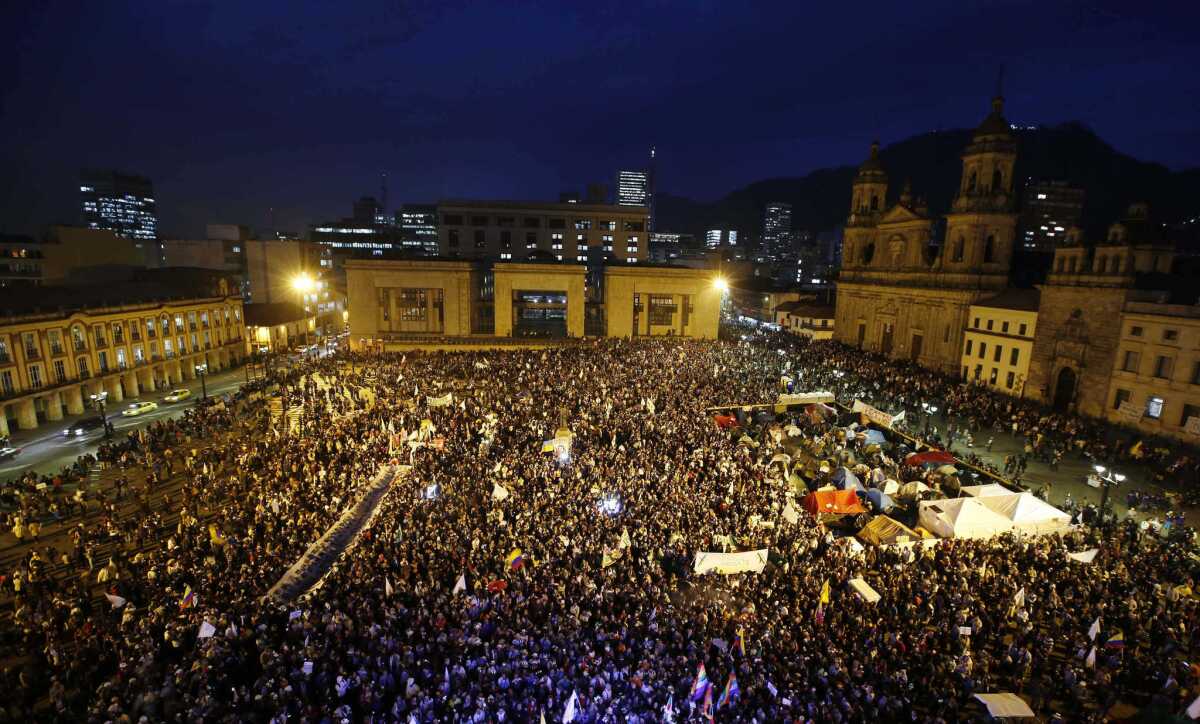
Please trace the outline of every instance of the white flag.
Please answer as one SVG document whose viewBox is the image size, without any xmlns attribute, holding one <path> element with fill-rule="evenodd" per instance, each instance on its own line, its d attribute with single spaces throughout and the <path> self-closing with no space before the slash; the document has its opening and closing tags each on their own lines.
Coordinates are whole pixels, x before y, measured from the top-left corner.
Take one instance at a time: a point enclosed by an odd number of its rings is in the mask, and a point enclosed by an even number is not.
<svg viewBox="0 0 1200 724">
<path fill-rule="evenodd" d="M 562 720 L 563 724 L 574 721 L 576 714 L 577 696 L 577 692 L 573 690 L 573 692 L 567 704 Z"/>
<path fill-rule="evenodd" d="M 631 540 L 626 527 L 624 529 L 620 541 L 620 548 L 631 548 Z"/>
<path fill-rule="evenodd" d="M 1014 599 L 1014 607 L 1022 607 L 1025 602 L 1025 590 L 1023 586 L 1017 593 Z"/>
<path fill-rule="evenodd" d="M 797 511 L 789 500 L 782 513 L 784 520 L 791 524 L 797 524 L 799 517 Z"/>
<path fill-rule="evenodd" d="M 1094 641 L 1100 631 L 1100 619 L 1098 616 L 1091 626 L 1088 631 L 1089 639 Z"/>
<path fill-rule="evenodd" d="M 465 573 L 460 575 L 452 591 L 452 594 L 456 594 L 460 592 L 465 592 L 466 588 Z"/>
<path fill-rule="evenodd" d="M 1096 658 L 1096 649 L 1093 644 L 1086 658 L 1086 666 L 1093 669 L 1095 668 Z"/>
<path fill-rule="evenodd" d="M 199 631 L 199 638 L 203 639 L 212 637 L 216 631 L 215 627 L 205 620 L 201 625 Z"/>
<path fill-rule="evenodd" d="M 389 597 L 394 594 L 394 590 L 389 580 L 385 576 L 385 597 Z"/>
<path fill-rule="evenodd" d="M 1092 563 L 1099 552 L 1099 548 L 1095 548 L 1077 553 L 1068 553 L 1067 556 L 1071 560 L 1083 563 Z"/>
<path fill-rule="evenodd" d="M 106 598 L 110 603 L 113 610 L 118 609 L 124 606 L 127 602 L 126 598 L 106 593 L 104 594 Z"/>
<path fill-rule="evenodd" d="M 664 720 L 669 723 L 673 723 L 674 721 L 675 711 L 673 703 L 673 693 L 671 693 L 667 704 L 664 706 L 663 711 Z"/>
<path fill-rule="evenodd" d="M 509 491 L 498 483 L 494 483 L 492 496 L 494 500 L 503 501 L 509 497 Z"/>
<path fill-rule="evenodd" d="M 1189 706 L 1186 710 L 1187 715 L 1192 719 L 1196 719 L 1200 718 L 1200 696 L 1198 696 Z"/>
</svg>

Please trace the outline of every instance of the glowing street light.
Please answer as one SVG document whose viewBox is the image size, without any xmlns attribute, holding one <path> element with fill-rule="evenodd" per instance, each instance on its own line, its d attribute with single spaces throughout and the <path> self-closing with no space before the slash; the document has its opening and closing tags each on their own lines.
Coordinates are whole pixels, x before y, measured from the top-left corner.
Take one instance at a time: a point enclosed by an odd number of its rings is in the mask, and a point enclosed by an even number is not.
<svg viewBox="0 0 1200 724">
<path fill-rule="evenodd" d="M 713 281 L 713 287 L 717 290 L 723 293 L 729 290 L 729 286 L 728 281 L 722 277 L 716 277 Z"/>
<path fill-rule="evenodd" d="M 306 294 L 310 293 L 316 289 L 316 282 L 308 273 L 301 273 L 292 278 L 292 285 L 295 290 L 302 294 Z"/>
</svg>

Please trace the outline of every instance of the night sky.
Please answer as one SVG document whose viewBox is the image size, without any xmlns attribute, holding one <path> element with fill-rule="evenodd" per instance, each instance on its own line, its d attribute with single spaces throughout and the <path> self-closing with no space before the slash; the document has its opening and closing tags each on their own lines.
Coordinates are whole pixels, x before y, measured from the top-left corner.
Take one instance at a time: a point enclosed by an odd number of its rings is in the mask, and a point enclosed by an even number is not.
<svg viewBox="0 0 1200 724">
<path fill-rule="evenodd" d="M 1120 151 L 1177 168 L 1200 165 L 1200 81 L 1196 2 L 966 2 L 871 3 L 631 2 L 341 2 L 133 3 L 14 2 L 0 10 L 0 38 L 9 61 L 0 90 L 0 232 L 39 233 L 50 223 L 76 223 L 79 167 L 115 167 L 152 177 L 164 237 L 200 236 L 206 223 L 243 223 L 265 230 L 274 206 L 278 228 L 302 232 L 307 222 L 349 215 L 353 198 L 378 192 L 380 171 L 389 172 L 389 206 L 455 197 L 556 199 L 559 191 L 611 180 L 617 167 L 643 164 L 650 144 L 659 147 L 659 189 L 699 199 L 713 199 L 755 179 L 802 175 L 817 167 L 858 162 L 874 136 L 886 143 L 932 129 L 973 126 L 984 116 L 1002 63 L 1008 116 L 1016 124 L 1083 120 Z"/>
</svg>

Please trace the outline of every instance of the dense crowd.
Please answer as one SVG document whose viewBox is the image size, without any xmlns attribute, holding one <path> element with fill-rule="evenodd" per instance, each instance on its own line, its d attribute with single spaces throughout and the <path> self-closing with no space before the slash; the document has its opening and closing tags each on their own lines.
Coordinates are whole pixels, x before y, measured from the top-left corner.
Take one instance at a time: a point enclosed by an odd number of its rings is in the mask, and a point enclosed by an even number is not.
<svg viewBox="0 0 1200 724">
<path fill-rule="evenodd" d="M 4 714 L 13 720 L 164 721 L 560 721 L 569 707 L 580 722 L 700 721 L 707 706 L 696 673 L 703 666 L 718 719 L 752 721 L 962 721 L 978 715 L 972 693 L 1020 691 L 1037 710 L 1095 722 L 1116 702 L 1180 712 L 1197 694 L 1197 608 L 1189 591 L 1198 570 L 1189 539 L 1141 535 L 1133 526 L 1049 536 L 856 550 L 804 511 L 788 520 L 806 490 L 826 485 L 840 464 L 866 466 L 868 481 L 918 478 L 895 450 L 865 447 L 835 415 L 786 414 L 727 431 L 705 409 L 723 403 L 775 400 L 785 376 L 799 389 L 831 389 L 903 408 L 924 395 L 971 414 L 980 426 L 1011 423 L 1053 446 L 1088 433 L 1064 418 L 979 401 L 976 393 L 835 346 L 759 338 L 753 341 L 605 340 L 540 350 L 329 357 L 274 375 L 234 401 L 154 426 L 101 452 L 104 463 L 140 473 L 141 506 L 93 502 L 56 526 L 73 526 L 73 552 L 22 542 L 20 563 L 3 584 L 13 603 L 2 643 L 13 659 Z M 316 589 L 292 602 L 264 595 L 387 464 L 412 465 L 393 483 L 367 528 Z M 695 575 L 691 566 L 696 552 L 770 549 L 769 564 L 759 573 Z M 780 451 L 819 462 L 800 479 L 773 460 Z M 271 395 L 304 409 L 299 421 L 269 414 Z M 846 587 L 859 576 L 883 597 L 872 605 Z M 1094 563 L 1076 563 L 1066 553 L 1099 547 Z M 570 451 L 544 443 L 570 430 Z"/>
</svg>

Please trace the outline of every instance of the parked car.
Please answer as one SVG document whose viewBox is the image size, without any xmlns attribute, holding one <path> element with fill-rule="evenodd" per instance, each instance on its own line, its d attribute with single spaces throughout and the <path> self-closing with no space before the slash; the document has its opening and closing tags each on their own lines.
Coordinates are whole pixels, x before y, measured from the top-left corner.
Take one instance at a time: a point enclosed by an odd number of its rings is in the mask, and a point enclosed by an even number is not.
<svg viewBox="0 0 1200 724">
<path fill-rule="evenodd" d="M 138 416 L 151 411 L 158 409 L 158 404 L 151 401 L 144 401 L 131 404 L 120 414 L 127 417 Z"/>
<path fill-rule="evenodd" d="M 174 403 L 190 398 L 192 395 L 191 391 L 187 389 L 181 388 L 173 391 L 164 398 L 164 401 Z"/>
<path fill-rule="evenodd" d="M 21 448 L 4 447 L 0 449 L 0 461 L 13 459 L 21 452 Z"/>
<path fill-rule="evenodd" d="M 78 437 L 83 436 L 94 430 L 103 430 L 104 426 L 104 421 L 101 417 L 97 416 L 82 419 L 76 422 L 69 427 L 63 430 L 64 437 Z"/>
</svg>

